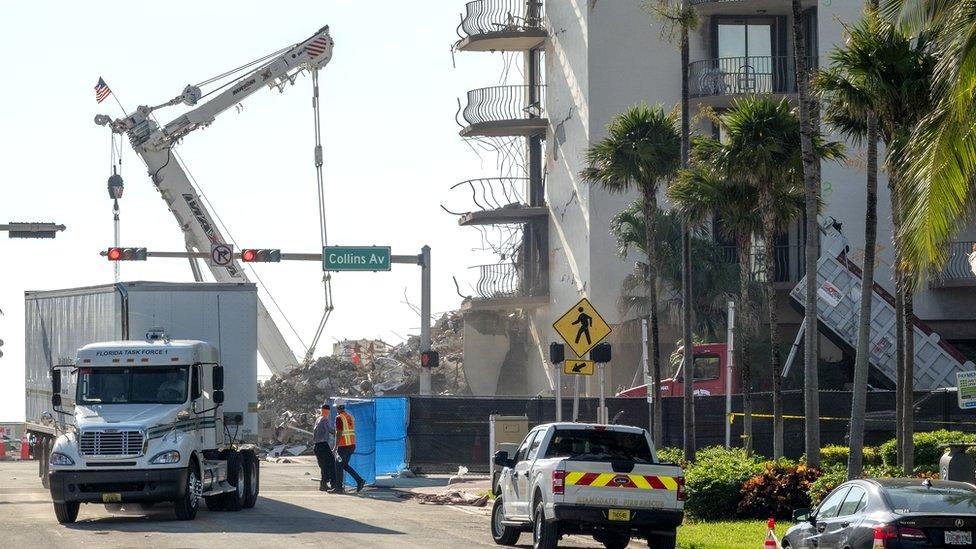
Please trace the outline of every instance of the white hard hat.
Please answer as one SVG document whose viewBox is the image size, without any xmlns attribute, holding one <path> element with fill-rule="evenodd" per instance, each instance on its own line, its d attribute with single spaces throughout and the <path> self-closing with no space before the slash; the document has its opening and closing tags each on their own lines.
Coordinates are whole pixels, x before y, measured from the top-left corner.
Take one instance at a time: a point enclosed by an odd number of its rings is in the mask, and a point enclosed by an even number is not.
<svg viewBox="0 0 976 549">
<path fill-rule="evenodd" d="M 345 405 L 345 401 L 343 398 L 339 397 L 334 400 L 334 405 L 337 407 L 344 407 Z"/>
</svg>

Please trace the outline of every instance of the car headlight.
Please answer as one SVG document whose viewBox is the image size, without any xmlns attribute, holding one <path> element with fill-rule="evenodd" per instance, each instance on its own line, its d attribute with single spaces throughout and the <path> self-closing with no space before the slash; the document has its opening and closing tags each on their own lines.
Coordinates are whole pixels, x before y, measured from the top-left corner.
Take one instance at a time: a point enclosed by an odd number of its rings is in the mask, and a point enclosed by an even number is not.
<svg viewBox="0 0 976 549">
<path fill-rule="evenodd" d="M 180 453 L 174 449 L 169 451 L 161 452 L 153 457 L 149 462 L 151 464 L 168 464 L 177 463 L 180 461 L 181 457 Z"/>
<path fill-rule="evenodd" d="M 51 454 L 50 460 L 50 464 L 53 465 L 59 466 L 74 465 L 75 463 L 72 458 L 64 454 L 55 452 Z"/>
</svg>

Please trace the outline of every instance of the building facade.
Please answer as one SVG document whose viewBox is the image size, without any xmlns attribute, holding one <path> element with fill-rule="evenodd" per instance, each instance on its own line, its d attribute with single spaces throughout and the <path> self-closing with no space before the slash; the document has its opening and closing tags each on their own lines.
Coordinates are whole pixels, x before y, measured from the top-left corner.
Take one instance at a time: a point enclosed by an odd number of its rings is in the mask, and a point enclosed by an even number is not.
<svg viewBox="0 0 976 549">
<path fill-rule="evenodd" d="M 579 179 L 586 148 L 606 136 L 606 126 L 615 115 L 640 102 L 672 109 L 680 100 L 680 55 L 662 21 L 635 0 L 536 0 L 476 0 L 465 5 L 456 49 L 466 56 L 515 51 L 523 65 L 524 83 L 470 91 L 464 106 L 461 136 L 470 139 L 509 139 L 524 156 L 517 176 L 459 184 L 470 190 L 475 204 L 459 220 L 459 225 L 510 226 L 517 242 L 496 264 L 479 266 L 473 294 L 465 300 L 464 367 L 474 394 L 551 394 L 556 379 L 547 361 L 549 343 L 557 339 L 551 323 L 586 296 L 615 328 L 609 340 L 615 345 L 609 385 L 613 390 L 640 381 L 641 348 L 635 313 L 620 307 L 621 288 L 640 257 L 633 251 L 623 258 L 609 229 L 610 219 L 635 199 L 636 195 L 612 195 Z M 694 132 L 712 134 L 718 131 L 709 119 L 696 115 L 704 110 L 722 112 L 737 97 L 754 93 L 796 101 L 792 9 L 790 0 L 688 0 L 698 14 L 698 26 L 690 34 L 689 81 Z M 965 263 L 976 233 L 971 230 L 956 235 L 946 268 L 919 287 L 915 297 L 915 314 L 970 357 L 976 348 L 976 278 Z M 822 164 L 824 215 L 841 223 L 853 260 L 863 257 L 865 205 L 863 151 L 849 145 L 847 162 Z M 803 27 L 812 66 L 825 64 L 831 50 L 844 41 L 844 23 L 857 21 L 861 14 L 861 1 L 803 0 Z M 775 255 L 775 280 L 782 296 L 778 303 L 784 339 L 791 342 L 803 318 L 787 294 L 804 274 L 802 221 L 767 247 L 757 241 L 757 253 L 769 247 Z M 884 176 L 879 183 L 879 212 L 877 282 L 893 293 L 890 201 Z M 666 315 L 661 315 L 661 353 L 665 363 L 680 335 L 680 326 Z M 841 362 L 846 351 L 821 338 L 823 358 Z"/>
</svg>

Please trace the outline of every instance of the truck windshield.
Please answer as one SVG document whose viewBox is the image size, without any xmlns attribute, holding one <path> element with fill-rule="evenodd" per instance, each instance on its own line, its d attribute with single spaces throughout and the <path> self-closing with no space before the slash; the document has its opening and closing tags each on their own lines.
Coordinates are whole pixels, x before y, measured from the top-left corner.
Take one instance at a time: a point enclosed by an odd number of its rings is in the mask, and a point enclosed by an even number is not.
<svg viewBox="0 0 976 549">
<path fill-rule="evenodd" d="M 188 366 L 171 367 L 149 367 L 79 368 L 76 402 L 80 404 L 108 404 L 141 403 L 178 404 L 186 402 L 187 394 Z"/>
<path fill-rule="evenodd" d="M 607 430 L 577 429 L 557 429 L 546 453 L 546 458 L 564 457 L 580 461 L 598 461 L 623 460 L 649 464 L 653 462 L 651 451 L 644 433 Z"/>
</svg>

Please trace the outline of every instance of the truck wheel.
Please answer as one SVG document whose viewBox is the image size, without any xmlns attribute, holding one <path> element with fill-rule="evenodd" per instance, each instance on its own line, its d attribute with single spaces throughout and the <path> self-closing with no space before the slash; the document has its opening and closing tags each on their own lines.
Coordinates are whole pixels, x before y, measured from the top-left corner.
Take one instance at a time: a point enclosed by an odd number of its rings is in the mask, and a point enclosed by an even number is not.
<svg viewBox="0 0 976 549">
<path fill-rule="evenodd" d="M 676 549 L 676 531 L 669 534 L 661 534 L 648 536 L 648 546 L 652 549 Z"/>
<path fill-rule="evenodd" d="M 68 502 L 60 503 L 54 502 L 54 508 L 57 521 L 61 524 L 68 524 L 76 522 L 80 507 L 80 502 Z"/>
<path fill-rule="evenodd" d="M 610 532 L 605 532 L 597 536 L 593 536 L 595 540 L 603 544 L 606 549 L 624 549 L 630 544 L 630 536 L 626 534 L 621 534 Z"/>
<path fill-rule="evenodd" d="M 491 512 L 491 527 L 493 540 L 496 544 L 508 546 L 513 546 L 518 542 L 521 532 L 513 527 L 503 525 L 504 515 L 502 497 L 496 497 L 493 504 Z"/>
<path fill-rule="evenodd" d="M 245 499 L 246 485 L 246 462 L 241 453 L 234 450 L 228 450 L 225 454 L 228 474 L 227 482 L 236 489 L 223 495 L 223 505 L 225 510 L 235 512 L 240 511 L 243 507 Z"/>
<path fill-rule="evenodd" d="M 246 509 L 253 508 L 256 503 L 259 491 L 259 474 L 260 476 L 259 462 L 256 455 L 253 450 L 243 450 L 241 453 L 244 463 L 244 476 L 245 494 L 242 507 Z"/>
<path fill-rule="evenodd" d="M 536 505 L 534 514 L 533 535 L 533 549 L 553 549 L 557 547 L 558 539 L 558 525 L 557 521 L 547 521 L 545 518 L 543 501 L 539 500 Z"/>
<path fill-rule="evenodd" d="M 173 502 L 174 506 L 175 515 L 178 520 L 193 520 L 198 512 L 202 491 L 202 482 L 199 475 L 199 471 L 195 461 L 192 458 L 187 468 L 187 484 L 184 495 Z"/>
</svg>

